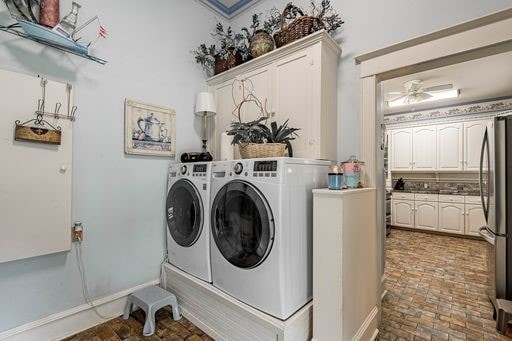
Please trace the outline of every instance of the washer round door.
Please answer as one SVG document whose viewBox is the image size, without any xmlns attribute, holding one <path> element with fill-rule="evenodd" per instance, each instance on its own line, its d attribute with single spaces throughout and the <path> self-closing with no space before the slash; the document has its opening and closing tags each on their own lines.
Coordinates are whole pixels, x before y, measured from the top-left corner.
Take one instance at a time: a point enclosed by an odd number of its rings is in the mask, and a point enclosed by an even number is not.
<svg viewBox="0 0 512 341">
<path fill-rule="evenodd" d="M 261 264 L 269 254 L 273 244 L 275 228 L 272 212 L 266 200 L 254 186 L 247 182 L 235 180 L 224 185 L 217 194 L 213 202 L 211 214 L 212 234 L 218 249 L 227 261 L 239 268 L 254 268 Z"/>
<path fill-rule="evenodd" d="M 172 185 L 168 193 L 166 204 L 166 216 L 168 229 L 174 241 L 181 246 L 188 247 L 194 244 L 199 237 L 203 226 L 203 207 L 202 200 L 198 191 L 194 185 L 189 181 L 184 179 L 180 179 Z"/>
</svg>

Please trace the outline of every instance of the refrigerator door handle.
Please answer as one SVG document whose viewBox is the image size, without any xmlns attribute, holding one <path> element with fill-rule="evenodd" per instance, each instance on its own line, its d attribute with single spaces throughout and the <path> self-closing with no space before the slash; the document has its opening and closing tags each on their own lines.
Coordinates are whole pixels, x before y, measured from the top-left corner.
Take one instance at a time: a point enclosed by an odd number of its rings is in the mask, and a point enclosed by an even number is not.
<svg viewBox="0 0 512 341">
<path fill-rule="evenodd" d="M 494 246 L 495 244 L 495 235 L 489 232 L 488 228 L 485 226 L 479 228 L 479 235 L 486 241 L 492 245 Z"/>
<path fill-rule="evenodd" d="M 479 178 L 480 194 L 482 206 L 483 209 L 486 222 L 488 221 L 488 211 L 485 202 L 484 198 L 483 177 L 483 168 L 484 158 L 485 148 L 488 138 L 488 132 L 486 127 L 482 144 L 480 159 L 479 170 Z"/>
</svg>

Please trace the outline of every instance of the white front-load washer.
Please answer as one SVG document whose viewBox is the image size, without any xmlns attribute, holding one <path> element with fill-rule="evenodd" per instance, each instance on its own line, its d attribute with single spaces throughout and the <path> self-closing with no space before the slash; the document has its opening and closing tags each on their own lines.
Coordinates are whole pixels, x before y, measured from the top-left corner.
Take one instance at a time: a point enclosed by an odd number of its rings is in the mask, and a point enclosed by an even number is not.
<svg viewBox="0 0 512 341">
<path fill-rule="evenodd" d="M 170 263 L 180 269 L 196 277 L 208 282 L 212 282 L 210 259 L 210 235 L 209 231 L 210 221 L 209 215 L 210 197 L 211 162 L 198 162 L 197 163 L 171 164 L 168 173 L 168 187 L 166 205 L 167 239 L 168 258 Z"/>
<path fill-rule="evenodd" d="M 285 320 L 312 299 L 312 189 L 326 187 L 329 161 L 311 160 L 292 158 L 267 158 L 215 162 L 212 167 L 211 254 L 213 285 L 239 300 L 272 316 Z"/>
</svg>

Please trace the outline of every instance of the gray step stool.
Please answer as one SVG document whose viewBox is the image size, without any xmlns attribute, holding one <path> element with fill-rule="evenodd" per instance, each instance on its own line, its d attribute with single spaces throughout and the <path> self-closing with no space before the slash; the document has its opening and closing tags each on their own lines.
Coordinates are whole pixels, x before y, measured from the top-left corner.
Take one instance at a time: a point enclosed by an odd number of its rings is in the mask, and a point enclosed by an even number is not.
<svg viewBox="0 0 512 341">
<path fill-rule="evenodd" d="M 172 311 L 173 319 L 177 320 L 181 319 L 181 315 L 175 295 L 157 286 L 152 286 L 137 291 L 129 295 L 124 312 L 123 319 L 128 319 L 133 309 L 133 304 L 135 304 L 145 311 L 146 315 L 146 319 L 143 331 L 143 336 L 149 336 L 154 334 L 155 330 L 155 313 L 161 308 L 168 305 L 172 305 Z"/>
</svg>

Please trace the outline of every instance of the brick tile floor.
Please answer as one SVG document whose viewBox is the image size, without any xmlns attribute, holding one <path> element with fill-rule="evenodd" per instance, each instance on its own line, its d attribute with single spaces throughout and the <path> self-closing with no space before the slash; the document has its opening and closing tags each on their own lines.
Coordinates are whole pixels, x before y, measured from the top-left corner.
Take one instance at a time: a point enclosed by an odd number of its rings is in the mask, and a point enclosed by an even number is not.
<svg viewBox="0 0 512 341">
<path fill-rule="evenodd" d="M 496 333 L 492 306 L 488 299 L 486 292 L 488 287 L 486 242 L 476 240 L 393 229 L 386 241 L 386 286 L 387 294 L 383 301 L 383 319 L 379 329 L 379 340 L 508 340 L 512 339 Z"/>
<path fill-rule="evenodd" d="M 145 338 L 142 333 L 145 317 L 144 312 L 140 309 L 133 312 L 128 320 L 124 320 L 121 316 L 75 335 L 64 340 L 69 341 L 113 341 L 124 340 L 135 341 L 140 340 L 161 341 L 214 341 L 211 338 L 189 321 L 183 317 L 178 321 L 172 320 L 172 311 L 168 306 L 158 311 L 155 318 L 156 322 L 156 327 L 155 334 Z"/>
</svg>

